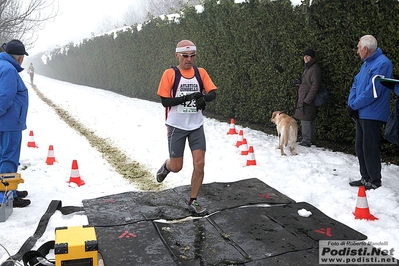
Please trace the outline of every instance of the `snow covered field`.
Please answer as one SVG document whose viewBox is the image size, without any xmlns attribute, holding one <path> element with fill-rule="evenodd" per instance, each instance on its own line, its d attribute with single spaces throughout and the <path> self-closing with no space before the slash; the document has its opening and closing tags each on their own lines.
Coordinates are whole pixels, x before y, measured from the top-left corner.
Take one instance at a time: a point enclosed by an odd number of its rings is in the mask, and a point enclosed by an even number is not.
<svg viewBox="0 0 399 266">
<path fill-rule="evenodd" d="M 349 187 L 348 182 L 359 178 L 358 162 L 355 156 L 327 150 L 314 146 L 310 148 L 295 146 L 299 156 L 280 156 L 280 151 L 276 148 L 278 141 L 276 136 L 236 125 L 237 130 L 242 129 L 249 145 L 253 146 L 257 166 L 245 166 L 247 158 L 235 146 L 237 135 L 228 135 L 229 124 L 206 118 L 204 126 L 207 140 L 207 147 L 204 183 L 219 182 L 230 182 L 251 178 L 257 178 L 297 201 L 305 201 L 313 205 L 332 218 L 339 221 L 364 234 L 373 242 L 388 241 L 390 247 L 395 248 L 395 257 L 399 259 L 399 194 L 398 165 L 382 165 L 383 182 L 382 187 L 374 191 L 366 191 L 370 212 L 380 220 L 374 221 L 356 220 L 353 215 L 356 205 L 358 188 Z M 7 221 L 0 223 L 0 242 L 8 251 L 12 255 L 16 253 L 29 236 L 34 233 L 41 217 L 52 200 L 61 200 L 63 206 L 82 206 L 82 200 L 112 194 L 141 189 L 141 184 L 128 181 L 112 167 L 102 154 L 91 146 L 89 141 L 61 120 L 54 110 L 40 99 L 30 85 L 28 74 L 23 76 L 30 93 L 30 102 L 28 118 L 28 129 L 23 132 L 20 173 L 25 182 L 19 185 L 19 190 L 28 190 L 31 203 L 27 208 L 15 209 Z M 121 153 L 145 166 L 152 174 L 147 185 L 148 189 L 157 190 L 190 184 L 192 167 L 191 156 L 187 146 L 183 170 L 178 173 L 171 173 L 162 184 L 156 184 L 154 175 L 168 155 L 167 148 L 166 129 L 164 123 L 164 109 L 161 104 L 122 96 L 108 91 L 63 82 L 36 75 L 34 83 L 42 94 L 86 127 L 92 134 L 119 149 Z M 38 248 L 42 243 L 53 240 L 55 227 L 88 224 L 87 218 L 83 212 L 67 215 L 56 212 L 52 217 L 43 237 L 39 239 L 34 249 Z M 86 184 L 80 187 L 68 185 L 73 160 L 77 160 L 81 178 Z M 49 145 L 53 145 L 56 162 L 52 166 L 45 163 L 48 153 Z M 34 140 L 39 148 L 27 148 L 30 130 L 34 132 Z M 0 247 L 0 263 L 8 258 L 6 251 Z"/>
</svg>

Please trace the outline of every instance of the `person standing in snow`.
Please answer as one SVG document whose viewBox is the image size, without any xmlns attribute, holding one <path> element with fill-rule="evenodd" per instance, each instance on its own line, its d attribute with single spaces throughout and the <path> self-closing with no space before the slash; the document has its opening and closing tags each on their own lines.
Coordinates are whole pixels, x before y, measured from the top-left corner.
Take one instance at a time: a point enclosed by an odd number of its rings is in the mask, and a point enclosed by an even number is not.
<svg viewBox="0 0 399 266">
<path fill-rule="evenodd" d="M 350 182 L 350 186 L 364 186 L 366 190 L 376 189 L 382 185 L 381 166 L 379 144 L 382 124 L 387 121 L 390 113 L 390 91 L 378 82 L 373 83 L 373 78 L 376 75 L 382 75 L 388 78 L 392 76 L 393 66 L 391 62 L 377 45 L 377 40 L 371 35 L 366 35 L 360 38 L 357 47 L 357 53 L 363 62 L 359 72 L 355 77 L 350 92 L 348 99 L 348 109 L 358 113 L 358 118 L 356 119 L 356 135 L 355 148 L 359 163 L 361 179 Z"/>
<path fill-rule="evenodd" d="M 13 40 L 2 45 L 5 52 L 0 53 L 0 141 L 0 173 L 16 173 L 18 170 L 20 155 L 22 136 L 22 131 L 26 129 L 26 122 L 28 107 L 28 91 L 18 72 L 24 71 L 21 66 L 25 55 L 28 55 L 22 42 L 18 40 Z M 13 190 L 13 207 L 25 207 L 30 204 L 30 200 L 24 198 L 28 195 L 28 191 L 21 191 Z M 0 202 L 3 202 L 4 193 L 0 192 Z"/>
<path fill-rule="evenodd" d="M 165 70 L 160 81 L 157 94 L 161 97 L 162 104 L 166 109 L 166 123 L 168 135 L 169 159 L 166 160 L 156 174 L 156 178 L 159 183 L 163 182 L 167 175 L 171 172 L 177 173 L 183 168 L 183 157 L 186 141 L 187 139 L 192 153 L 193 163 L 193 170 L 191 178 L 191 194 L 188 203 L 188 209 L 196 215 L 202 215 L 206 214 L 206 208 L 201 207 L 197 200 L 204 178 L 204 173 L 206 142 L 203 126 L 203 116 L 202 112 L 205 108 L 206 103 L 215 100 L 217 87 L 214 84 L 205 69 L 195 67 L 194 62 L 196 54 L 196 47 L 193 42 L 186 40 L 182 40 L 177 44 L 174 55 L 178 61 L 178 66 Z"/>
<path fill-rule="evenodd" d="M 302 141 L 300 143 L 301 146 L 308 147 L 315 143 L 315 119 L 318 111 L 318 107 L 314 103 L 315 98 L 321 86 L 322 80 L 322 76 L 321 69 L 318 64 L 316 58 L 315 51 L 311 49 L 306 49 L 303 53 L 303 58 L 305 65 L 305 70 L 302 76 L 301 81 L 298 85 L 298 98 L 294 116 L 295 118 L 300 120 L 301 122 Z"/>
<path fill-rule="evenodd" d="M 33 84 L 34 72 L 33 62 L 32 64 L 31 62 L 28 68 L 28 72 L 30 76 L 30 80 L 31 84 Z"/>
</svg>

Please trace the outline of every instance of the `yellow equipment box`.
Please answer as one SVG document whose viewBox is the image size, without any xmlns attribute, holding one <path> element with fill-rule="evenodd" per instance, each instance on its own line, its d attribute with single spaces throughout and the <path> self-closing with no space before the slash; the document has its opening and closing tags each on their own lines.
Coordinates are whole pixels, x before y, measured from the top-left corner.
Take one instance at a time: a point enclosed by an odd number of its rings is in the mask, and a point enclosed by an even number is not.
<svg viewBox="0 0 399 266">
<path fill-rule="evenodd" d="M 0 174 L 0 191 L 13 190 L 17 190 L 17 188 L 19 183 L 24 183 L 24 181 L 19 173 L 2 173 L 4 174 Z"/>
<path fill-rule="evenodd" d="M 56 266 L 98 266 L 98 245 L 94 226 L 84 226 L 59 227 L 55 229 L 55 243 L 54 250 Z"/>
</svg>

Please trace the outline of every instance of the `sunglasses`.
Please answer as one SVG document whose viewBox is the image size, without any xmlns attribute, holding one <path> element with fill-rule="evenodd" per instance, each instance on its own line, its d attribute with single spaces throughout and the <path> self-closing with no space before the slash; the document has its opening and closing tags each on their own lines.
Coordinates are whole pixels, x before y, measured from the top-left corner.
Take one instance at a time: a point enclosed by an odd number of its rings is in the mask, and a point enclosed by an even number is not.
<svg viewBox="0 0 399 266">
<path fill-rule="evenodd" d="M 178 53 L 179 55 L 185 58 L 194 57 L 196 56 L 196 53 L 190 54 L 186 54 Z"/>
</svg>

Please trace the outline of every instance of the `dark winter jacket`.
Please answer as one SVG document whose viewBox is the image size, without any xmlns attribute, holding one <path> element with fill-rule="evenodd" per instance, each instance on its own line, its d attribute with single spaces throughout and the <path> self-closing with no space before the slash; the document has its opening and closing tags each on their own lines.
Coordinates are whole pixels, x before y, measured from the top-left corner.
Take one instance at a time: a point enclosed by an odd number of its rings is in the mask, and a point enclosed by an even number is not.
<svg viewBox="0 0 399 266">
<path fill-rule="evenodd" d="M 392 77 L 393 66 L 389 59 L 383 54 L 381 49 L 379 47 L 371 56 L 365 59 L 363 64 L 360 69 L 359 73 L 355 77 L 348 99 L 348 105 L 354 110 L 358 110 L 359 116 L 360 119 L 375 120 L 386 122 L 390 113 L 390 102 L 391 92 L 379 82 L 375 82 L 375 93 L 374 90 L 372 80 L 375 75 L 382 75 L 388 78 Z"/>
<path fill-rule="evenodd" d="M 26 122 L 28 106 L 28 90 L 19 74 L 23 69 L 14 59 L 14 58 L 5 52 L 1 52 L 0 55 L 0 131 L 21 131 L 26 129 Z"/>
<path fill-rule="evenodd" d="M 317 115 L 318 107 L 314 103 L 315 96 L 318 92 L 322 82 L 322 75 L 321 70 L 317 62 L 316 58 L 312 58 L 305 66 L 305 70 L 302 79 L 301 83 L 298 89 L 298 97 L 296 109 L 294 115 L 295 118 L 300 120 L 307 121 L 313 121 Z"/>
</svg>

